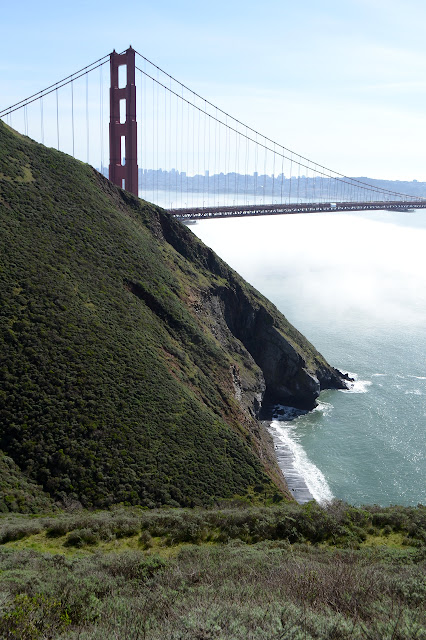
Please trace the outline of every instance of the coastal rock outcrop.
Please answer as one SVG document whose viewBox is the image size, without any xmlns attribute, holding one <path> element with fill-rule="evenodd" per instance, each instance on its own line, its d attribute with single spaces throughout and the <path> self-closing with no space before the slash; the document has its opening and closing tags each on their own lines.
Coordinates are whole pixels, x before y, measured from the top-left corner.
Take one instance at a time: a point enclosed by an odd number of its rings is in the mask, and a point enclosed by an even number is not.
<svg viewBox="0 0 426 640">
<path fill-rule="evenodd" d="M 286 335 L 286 321 L 276 309 L 275 315 L 263 305 L 254 303 L 252 296 L 247 295 L 243 288 L 233 282 L 234 286 L 218 287 L 211 295 L 209 302 L 212 312 L 217 315 L 219 309 L 229 331 L 242 344 L 261 371 L 262 377 L 255 393 L 252 389 L 253 397 L 252 406 L 258 407 L 257 416 L 261 413 L 266 418 L 274 404 L 281 404 L 291 406 L 301 409 L 310 410 L 314 408 L 320 391 L 324 389 L 346 389 L 346 376 L 326 363 L 302 335 L 294 330 L 295 336 Z"/>
</svg>

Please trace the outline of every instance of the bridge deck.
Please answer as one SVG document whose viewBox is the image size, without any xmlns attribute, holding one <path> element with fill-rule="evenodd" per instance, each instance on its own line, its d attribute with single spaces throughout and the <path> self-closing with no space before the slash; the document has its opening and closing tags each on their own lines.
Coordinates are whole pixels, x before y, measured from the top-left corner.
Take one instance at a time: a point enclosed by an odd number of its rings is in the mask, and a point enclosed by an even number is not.
<svg viewBox="0 0 426 640">
<path fill-rule="evenodd" d="M 426 199 L 398 201 L 341 202 L 300 203 L 284 204 L 260 204 L 189 208 L 169 209 L 170 214 L 184 221 L 189 220 L 215 218 L 240 217 L 251 216 L 293 214 L 323 212 L 350 211 L 385 210 L 394 211 L 407 211 L 420 208 L 426 208 Z"/>
</svg>

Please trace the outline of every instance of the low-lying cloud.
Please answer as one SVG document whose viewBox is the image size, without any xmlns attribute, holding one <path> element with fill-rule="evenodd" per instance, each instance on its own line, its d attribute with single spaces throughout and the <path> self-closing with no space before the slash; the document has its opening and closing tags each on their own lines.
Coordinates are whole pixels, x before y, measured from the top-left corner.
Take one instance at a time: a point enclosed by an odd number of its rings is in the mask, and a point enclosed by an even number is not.
<svg viewBox="0 0 426 640">
<path fill-rule="evenodd" d="M 207 221 L 199 222 L 193 229 L 199 237 L 258 289 L 270 298 L 286 313 L 285 299 L 288 298 L 291 315 L 317 318 L 320 322 L 327 318 L 364 324 L 402 325 L 414 328 L 421 325 L 426 317 L 426 229 L 421 226 L 412 227 L 381 221 L 378 215 L 353 215 L 337 213 Z M 411 213 L 399 214 L 402 221 Z M 383 221 L 388 219 L 387 212 L 383 212 Z"/>
</svg>

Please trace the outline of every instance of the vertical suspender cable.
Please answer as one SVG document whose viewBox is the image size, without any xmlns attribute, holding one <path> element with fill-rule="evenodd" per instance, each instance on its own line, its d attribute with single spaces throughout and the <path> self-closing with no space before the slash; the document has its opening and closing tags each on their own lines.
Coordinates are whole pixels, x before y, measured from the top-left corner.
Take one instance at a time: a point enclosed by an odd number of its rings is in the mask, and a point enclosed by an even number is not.
<svg viewBox="0 0 426 640">
<path fill-rule="evenodd" d="M 202 110 L 198 109 L 198 122 L 197 145 L 197 198 L 196 205 L 200 207 L 200 151 L 200 142 L 201 134 L 200 136 L 201 124 L 201 111 Z"/>
<path fill-rule="evenodd" d="M 156 96 L 156 204 L 159 205 L 159 172 L 160 168 L 159 157 L 159 71 L 157 68 L 157 83 L 155 84 Z"/>
<path fill-rule="evenodd" d="M 191 191 L 191 205 L 193 208 L 193 204 L 195 184 L 195 117 L 191 117 L 190 102 L 189 104 L 189 100 L 187 104 L 188 108 L 188 161 L 187 182 L 188 187 L 187 191 L 188 195 L 187 199 L 189 207 L 189 194 Z M 191 144 L 191 120 L 192 122 L 192 145 Z M 191 146 L 192 146 L 192 153 L 190 157 L 189 153 Z M 189 167 L 191 167 L 191 177 L 189 177 L 190 170 Z"/>
<path fill-rule="evenodd" d="M 189 104 L 185 97 L 184 108 L 184 129 L 185 133 L 183 146 L 184 152 L 183 177 L 184 187 L 184 191 L 185 207 L 190 207 L 189 198 L 189 184 L 190 162 L 190 121 Z"/>
<path fill-rule="evenodd" d="M 230 168 L 231 142 L 230 129 L 226 123 L 226 132 L 225 155 L 225 163 L 226 167 L 225 176 L 225 192 L 228 196 L 224 196 L 224 201 L 225 205 L 228 204 L 228 199 L 230 192 L 229 184 L 230 172 Z"/>
<path fill-rule="evenodd" d="M 41 126 L 41 134 L 42 144 L 44 144 L 44 125 L 43 106 L 43 97 L 41 97 L 40 100 L 40 108 Z"/>
<path fill-rule="evenodd" d="M 224 206 L 226 203 L 226 198 L 225 193 L 227 193 L 227 187 L 228 177 L 227 173 L 228 169 L 227 165 L 228 143 L 228 132 L 227 119 L 227 115 L 225 115 L 225 129 L 224 127 L 225 135 L 225 154 L 224 173 L 224 177 L 223 196 Z"/>
<path fill-rule="evenodd" d="M 167 112 L 167 90 L 164 86 L 164 133 L 165 137 L 164 142 L 164 151 L 165 155 L 164 162 L 164 169 L 167 173 L 164 175 L 163 173 L 163 180 L 162 185 L 165 191 L 164 198 L 164 206 L 170 206 L 168 200 L 166 205 L 166 198 L 168 198 L 169 192 L 169 179 L 168 166 L 167 149 L 168 145 L 167 128 L 168 121 Z"/>
<path fill-rule="evenodd" d="M 155 186 L 155 172 L 154 174 L 155 168 L 155 82 L 153 77 L 152 82 L 152 170 L 151 174 L 152 178 L 152 197 L 154 200 Z"/>
<path fill-rule="evenodd" d="M 74 125 L 74 94 L 73 89 L 74 83 L 72 80 L 71 85 L 71 109 L 72 129 L 72 143 L 73 157 L 75 157 L 75 146 Z"/>
<path fill-rule="evenodd" d="M 187 103 L 187 136 L 186 147 L 187 151 L 186 158 L 187 156 L 186 171 L 186 206 L 189 206 L 189 188 L 190 156 L 190 111 L 189 100 Z"/>
<path fill-rule="evenodd" d="M 245 145 L 245 150 L 244 173 L 244 204 L 247 204 L 248 182 L 248 170 L 249 162 L 248 164 L 249 148 L 249 142 L 247 134 L 247 128 L 246 126 Z"/>
<path fill-rule="evenodd" d="M 139 137 L 139 152 L 138 185 L 138 195 L 142 195 L 143 185 L 144 158 L 143 147 L 143 132 L 144 128 L 143 109 L 144 92 L 143 87 L 144 76 L 141 70 L 140 73 L 140 89 L 139 93 L 140 107 Z"/>
<path fill-rule="evenodd" d="M 170 78 L 169 87 L 169 93 L 168 91 L 169 99 L 169 116 L 168 120 L 169 124 L 169 140 L 168 138 L 169 146 L 169 165 L 168 182 L 170 194 L 171 195 L 172 188 L 171 184 L 172 178 L 172 172 L 171 174 L 172 166 L 172 103 L 173 95 L 171 92 L 171 80 Z"/>
<path fill-rule="evenodd" d="M 203 209 L 205 204 L 206 193 L 208 193 L 208 170 L 206 166 L 206 109 L 206 101 L 204 101 L 204 113 L 203 138 L 204 142 L 203 147 L 203 170 L 204 174 L 203 179 L 203 192 L 202 196 L 203 200 Z M 206 188 L 206 177 L 207 179 L 207 191 Z"/>
<path fill-rule="evenodd" d="M 175 125 L 176 133 L 175 153 L 176 159 L 176 163 L 175 168 L 176 172 L 175 176 L 176 188 L 176 207 L 178 200 L 178 176 L 179 172 L 178 169 L 179 165 L 178 156 L 178 151 L 179 147 L 178 142 L 178 134 L 181 129 L 181 125 L 179 123 L 179 100 L 177 95 L 175 96 L 176 102 L 176 127 Z"/>
<path fill-rule="evenodd" d="M 265 136 L 264 143 L 264 164 L 263 185 L 263 204 L 265 204 L 266 188 L 267 184 L 266 182 L 267 178 L 266 174 L 267 168 L 267 143 L 266 138 Z"/>
<path fill-rule="evenodd" d="M 101 173 L 103 174 L 104 157 L 104 151 L 103 142 L 104 144 L 103 135 L 103 66 L 100 66 L 100 79 L 99 83 L 100 99 L 100 152 L 101 157 L 100 160 Z"/>
<path fill-rule="evenodd" d="M 213 174 L 213 206 L 216 206 L 216 177 L 217 155 L 217 121 L 215 118 L 214 123 L 214 151 Z M 217 115 L 217 107 L 216 109 L 216 117 Z"/>
<path fill-rule="evenodd" d="M 211 143 L 211 119 L 212 118 L 208 117 L 208 151 L 209 159 L 208 166 L 209 168 L 207 178 L 207 206 L 210 206 L 210 171 L 211 163 L 210 165 Z"/>
<path fill-rule="evenodd" d="M 275 144 L 274 142 L 273 151 L 273 164 L 272 183 L 272 203 L 276 202 L 275 201 L 275 165 L 276 157 L 275 148 Z"/>
<path fill-rule="evenodd" d="M 255 145 L 254 150 L 255 158 L 254 179 L 254 204 L 256 204 L 257 190 L 257 176 L 258 178 L 257 165 L 258 146 L 257 139 L 257 132 L 255 138 Z"/>
<path fill-rule="evenodd" d="M 245 201 L 246 205 L 249 201 L 250 185 L 249 171 L 250 173 L 250 155 L 251 145 L 247 136 L 246 138 L 246 159 L 245 182 Z M 248 130 L 246 126 L 246 135 Z"/>
<path fill-rule="evenodd" d="M 236 160 L 235 181 L 235 185 L 236 203 L 238 206 L 239 202 L 239 182 L 240 178 L 239 171 L 239 162 L 240 144 L 241 136 L 239 131 L 238 134 L 236 132 Z"/>
<path fill-rule="evenodd" d="M 146 60 L 145 62 L 145 72 L 143 82 L 143 94 L 142 98 L 143 108 L 143 118 L 141 118 L 141 122 L 140 126 L 142 130 L 141 132 L 142 140 L 142 152 L 141 156 L 142 172 L 143 179 L 142 180 L 142 189 L 147 190 L 148 182 L 148 165 L 149 167 L 148 158 L 148 144 L 147 121 L 147 83 L 148 85 L 146 74 Z M 142 109 L 142 103 L 141 106 Z"/>
<path fill-rule="evenodd" d="M 297 189 L 297 201 L 299 204 L 300 198 L 300 160 L 298 163 L 298 172 Z"/>
<path fill-rule="evenodd" d="M 88 75 L 86 72 L 86 125 L 87 147 L 87 163 L 89 164 L 90 151 L 89 134 L 89 115 L 88 94 Z"/>
<path fill-rule="evenodd" d="M 220 178 L 219 174 L 220 170 L 220 143 L 221 133 L 220 126 L 218 125 L 219 137 L 219 141 L 217 151 L 217 168 L 215 172 L 217 176 L 216 194 L 217 192 L 218 204 L 219 205 L 220 182 Z M 215 143 L 215 159 L 216 157 L 216 141 Z M 216 119 L 217 117 L 217 108 L 216 110 Z M 215 123 L 218 124 L 217 122 Z"/>
<path fill-rule="evenodd" d="M 229 129 L 229 150 L 228 169 L 229 173 L 228 184 L 228 189 L 231 194 L 232 190 L 234 195 L 233 204 L 235 204 L 235 180 L 233 185 L 231 185 L 231 178 L 233 173 L 235 173 L 235 163 L 236 149 L 234 149 L 234 141 L 232 129 Z"/>
<path fill-rule="evenodd" d="M 308 190 L 309 172 L 309 168 L 310 167 L 306 166 L 305 186 L 305 200 L 307 203 L 308 199 Z"/>
<path fill-rule="evenodd" d="M 57 87 L 55 91 L 56 97 L 56 111 L 57 139 L 57 148 L 59 151 L 59 110 L 58 95 L 58 91 Z"/>
<path fill-rule="evenodd" d="M 180 174 L 181 201 L 181 208 L 183 205 L 183 157 L 184 135 L 184 114 L 183 85 L 182 87 L 182 99 L 181 106 L 182 104 L 181 115 L 182 116 L 181 123 L 181 142 L 180 147 L 181 151 Z"/>
</svg>

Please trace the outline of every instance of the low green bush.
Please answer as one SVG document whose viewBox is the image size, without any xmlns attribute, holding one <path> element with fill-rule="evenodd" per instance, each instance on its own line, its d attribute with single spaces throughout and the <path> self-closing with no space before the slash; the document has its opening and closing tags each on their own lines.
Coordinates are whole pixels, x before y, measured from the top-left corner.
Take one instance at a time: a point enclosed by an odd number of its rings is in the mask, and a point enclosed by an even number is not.
<svg viewBox="0 0 426 640">
<path fill-rule="evenodd" d="M 71 547 L 82 547 L 88 545 L 94 545 L 99 542 L 99 538 L 98 534 L 88 527 L 83 529 L 78 529 L 74 530 L 69 533 L 65 542 L 65 545 Z"/>
<path fill-rule="evenodd" d="M 36 522 L 29 523 L 16 524 L 14 525 L 12 524 L 2 527 L 0 531 L 0 545 L 11 541 L 15 541 L 38 533 L 43 529 L 40 524 Z"/>
</svg>

